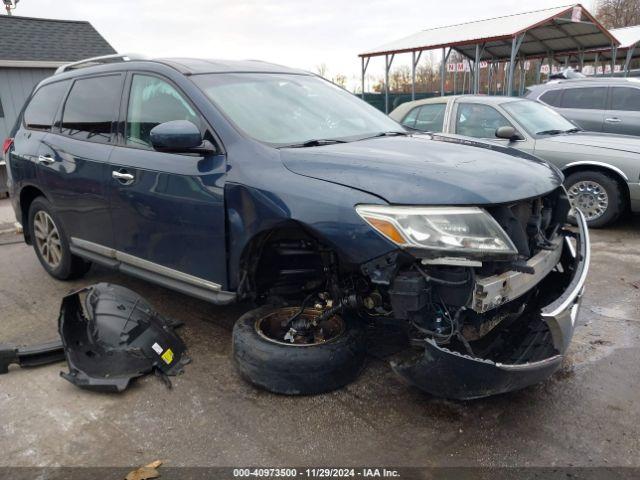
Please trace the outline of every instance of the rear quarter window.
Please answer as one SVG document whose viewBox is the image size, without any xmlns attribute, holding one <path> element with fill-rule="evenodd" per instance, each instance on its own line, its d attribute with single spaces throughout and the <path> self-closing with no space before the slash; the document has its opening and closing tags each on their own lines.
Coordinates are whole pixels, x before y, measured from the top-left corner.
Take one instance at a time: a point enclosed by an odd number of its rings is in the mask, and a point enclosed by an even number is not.
<svg viewBox="0 0 640 480">
<path fill-rule="evenodd" d="M 38 89 L 32 97 L 27 106 L 24 113 L 24 124 L 26 128 L 39 130 L 50 131 L 54 122 L 55 116 L 70 83 L 69 81 L 64 81 L 45 85 Z"/>
<path fill-rule="evenodd" d="M 548 105 L 557 107 L 560 106 L 561 90 L 549 90 L 540 96 L 539 100 Z"/>
</svg>

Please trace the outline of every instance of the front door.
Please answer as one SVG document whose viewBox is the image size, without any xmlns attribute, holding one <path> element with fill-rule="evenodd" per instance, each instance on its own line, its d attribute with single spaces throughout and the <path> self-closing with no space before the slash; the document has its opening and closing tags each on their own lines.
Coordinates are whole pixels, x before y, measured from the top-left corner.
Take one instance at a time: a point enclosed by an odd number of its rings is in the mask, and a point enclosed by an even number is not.
<svg viewBox="0 0 640 480">
<path fill-rule="evenodd" d="M 514 125 L 500 112 L 495 107 L 483 104 L 467 102 L 458 102 L 455 109 L 454 120 L 455 133 L 471 137 L 488 140 L 502 145 L 519 149 L 528 153 L 533 153 L 535 146 L 535 141 L 527 137 L 523 131 Z M 509 126 L 514 128 L 524 139 L 514 141 L 507 139 L 496 138 L 495 133 L 497 129 L 504 126 Z"/>
<path fill-rule="evenodd" d="M 640 89 L 633 87 L 619 87 L 615 86 L 610 88 L 610 104 L 604 116 L 604 131 L 610 133 L 633 135 L 640 136 Z"/>
<path fill-rule="evenodd" d="M 223 196 L 223 179 L 225 172 L 225 157 L 221 154 L 208 155 L 163 153 L 154 150 L 150 142 L 150 130 L 161 123 L 174 120 L 188 120 L 199 126 L 205 138 L 213 138 L 204 119 L 182 92 L 168 80 L 151 74 L 133 73 L 128 76 L 123 109 L 125 118 L 122 145 L 116 147 L 111 155 L 109 168 L 110 174 L 109 185 L 112 221 L 114 226 L 115 248 L 124 263 L 154 275 L 161 275 L 164 283 L 176 280 L 215 290 L 217 286 L 224 288 L 226 280 L 225 214 Z"/>
</svg>

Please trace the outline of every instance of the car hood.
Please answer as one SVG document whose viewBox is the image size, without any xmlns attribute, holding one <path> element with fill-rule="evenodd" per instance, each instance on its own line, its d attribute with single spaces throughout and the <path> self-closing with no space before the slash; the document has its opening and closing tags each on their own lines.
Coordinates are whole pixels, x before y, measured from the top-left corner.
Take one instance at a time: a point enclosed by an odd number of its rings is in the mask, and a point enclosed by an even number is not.
<svg viewBox="0 0 640 480">
<path fill-rule="evenodd" d="M 592 132 L 580 132 L 569 134 L 563 134 L 545 137 L 536 141 L 538 142 L 542 141 L 548 145 L 555 144 L 587 146 L 597 148 L 601 148 L 609 150 L 616 150 L 635 153 L 640 153 L 640 138 L 633 136 Z"/>
<path fill-rule="evenodd" d="M 402 137 L 382 137 L 341 144 L 303 148 L 284 148 L 280 150 L 283 163 L 290 171 L 302 175 L 352 187 L 377 196 L 393 204 L 460 205 L 483 205 L 509 202 L 542 195 L 559 186 L 563 180 L 556 168 L 541 160 L 525 153 L 493 144 L 442 135 L 432 137 L 427 134 Z"/>
</svg>

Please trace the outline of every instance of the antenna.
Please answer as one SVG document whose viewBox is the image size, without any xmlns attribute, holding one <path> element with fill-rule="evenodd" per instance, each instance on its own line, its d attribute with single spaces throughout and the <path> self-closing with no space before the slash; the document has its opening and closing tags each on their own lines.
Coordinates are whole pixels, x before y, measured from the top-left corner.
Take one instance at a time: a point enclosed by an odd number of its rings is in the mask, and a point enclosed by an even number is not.
<svg viewBox="0 0 640 480">
<path fill-rule="evenodd" d="M 20 0 L 3 0 L 4 5 L 7 12 L 7 15 L 11 16 L 13 14 L 11 13 L 16 7 Z"/>
</svg>

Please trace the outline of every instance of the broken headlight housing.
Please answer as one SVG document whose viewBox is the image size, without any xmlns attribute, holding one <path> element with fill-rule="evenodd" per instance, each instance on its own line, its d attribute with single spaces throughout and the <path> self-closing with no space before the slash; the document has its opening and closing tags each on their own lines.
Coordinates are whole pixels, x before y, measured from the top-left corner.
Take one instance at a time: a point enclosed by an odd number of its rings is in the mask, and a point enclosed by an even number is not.
<svg viewBox="0 0 640 480">
<path fill-rule="evenodd" d="M 478 207 L 429 207 L 366 205 L 358 205 L 355 210 L 371 227 L 401 247 L 437 251 L 444 254 L 516 255 L 517 250 L 512 241 L 493 217 L 483 209 Z"/>
</svg>

